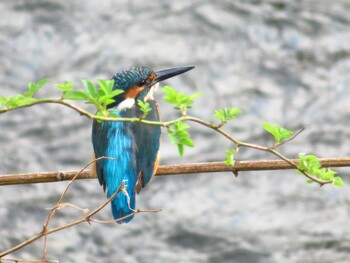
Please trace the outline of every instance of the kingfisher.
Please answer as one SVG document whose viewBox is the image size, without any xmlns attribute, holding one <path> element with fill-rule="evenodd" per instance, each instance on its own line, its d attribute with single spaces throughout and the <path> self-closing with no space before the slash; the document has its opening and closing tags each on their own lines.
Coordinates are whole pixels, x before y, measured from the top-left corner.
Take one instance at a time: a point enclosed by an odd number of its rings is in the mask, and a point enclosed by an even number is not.
<svg viewBox="0 0 350 263">
<path fill-rule="evenodd" d="M 94 121 L 92 129 L 92 141 L 95 158 L 104 156 L 109 158 L 99 159 L 91 170 L 93 174 L 97 175 L 100 184 L 107 193 L 108 198 L 114 194 L 123 183 L 126 187 L 125 190 L 117 194 L 115 198 L 111 201 L 112 214 L 114 219 L 119 219 L 131 214 L 135 211 L 135 196 L 148 184 L 152 177 L 156 172 L 159 162 L 159 151 L 161 135 L 161 130 L 160 126 L 148 125 L 139 123 L 125 122 L 102 122 Z M 144 119 L 151 121 L 160 121 L 159 110 L 158 104 L 154 97 L 154 92 L 158 87 L 160 81 L 165 80 L 188 71 L 194 68 L 194 66 L 183 66 L 154 71 L 147 67 L 133 67 L 116 73 L 112 78 L 114 81 L 113 89 L 119 89 L 124 92 L 114 98 L 115 102 L 109 105 L 109 111 L 121 117 L 130 118 L 142 118 L 144 114 L 141 110 L 138 104 L 138 100 L 149 103 L 151 110 Z M 133 217 L 133 215 L 116 222 L 119 223 L 128 223 Z"/>
</svg>

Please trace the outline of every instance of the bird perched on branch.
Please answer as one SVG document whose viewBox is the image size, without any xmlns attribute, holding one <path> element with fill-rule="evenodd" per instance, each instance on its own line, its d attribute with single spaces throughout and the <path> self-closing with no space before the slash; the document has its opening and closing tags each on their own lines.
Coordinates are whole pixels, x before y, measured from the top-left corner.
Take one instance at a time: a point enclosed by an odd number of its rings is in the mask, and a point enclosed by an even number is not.
<svg viewBox="0 0 350 263">
<path fill-rule="evenodd" d="M 133 213 L 135 206 L 135 194 L 140 192 L 143 187 L 149 182 L 156 171 L 159 161 L 159 149 L 161 133 L 160 126 L 149 125 L 137 123 L 125 122 L 100 122 L 94 121 L 92 131 L 92 140 L 95 157 L 98 158 L 104 156 L 110 158 L 102 159 L 97 161 L 93 172 L 97 173 L 99 182 L 107 192 L 107 197 L 112 196 L 123 183 L 127 188 L 118 194 L 111 202 L 113 218 L 117 219 Z M 114 98 L 115 102 L 109 106 L 109 110 L 121 117 L 129 118 L 134 117 L 141 118 L 144 114 L 141 110 L 138 104 L 138 100 L 149 103 L 151 110 L 144 120 L 160 121 L 158 105 L 153 95 L 154 90 L 159 86 L 159 82 L 177 75 L 181 74 L 194 68 L 193 66 L 183 66 L 158 71 L 154 71 L 146 67 L 136 67 L 121 71 L 113 76 L 114 84 L 113 89 L 122 89 L 124 92 Z M 117 223 L 128 223 L 134 216 L 130 216 Z"/>
</svg>

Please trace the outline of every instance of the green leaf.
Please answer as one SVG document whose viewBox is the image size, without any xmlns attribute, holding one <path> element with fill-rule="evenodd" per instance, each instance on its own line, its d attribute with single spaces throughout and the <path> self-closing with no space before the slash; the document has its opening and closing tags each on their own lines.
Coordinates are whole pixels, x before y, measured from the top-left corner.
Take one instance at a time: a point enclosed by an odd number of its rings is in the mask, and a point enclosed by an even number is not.
<svg viewBox="0 0 350 263">
<path fill-rule="evenodd" d="M 116 100 L 110 98 L 106 99 L 103 103 L 104 107 L 108 107 L 107 106 L 112 104 L 116 102 L 114 101 Z"/>
<path fill-rule="evenodd" d="M 337 176 L 335 176 L 336 172 L 328 168 L 322 168 L 318 157 L 314 155 L 311 155 L 299 154 L 299 162 L 298 164 L 301 170 L 309 174 L 310 175 L 315 177 L 323 181 L 332 181 L 332 184 L 336 186 L 342 186 L 346 185 L 343 182 L 341 177 Z M 307 184 L 313 182 L 313 180 L 307 180 Z M 302 173 L 299 170 L 298 173 Z"/>
<path fill-rule="evenodd" d="M 233 166 L 235 162 L 234 157 L 234 155 L 237 151 L 234 149 L 230 149 L 226 150 L 226 156 L 224 161 L 227 165 L 232 166 Z"/>
<path fill-rule="evenodd" d="M 73 89 L 73 86 L 74 82 L 66 81 L 63 83 L 55 84 L 55 87 L 61 90 L 63 93 Z"/>
<path fill-rule="evenodd" d="M 28 85 L 28 89 L 24 94 L 25 97 L 31 97 L 41 88 L 51 80 L 47 78 L 46 78 L 44 79 L 43 79 L 38 82 L 30 82 Z"/>
<path fill-rule="evenodd" d="M 319 170 L 318 176 L 324 179 L 325 180 L 331 180 L 335 178 L 334 176 L 336 173 L 336 172 L 330 169 L 323 168 Z"/>
<path fill-rule="evenodd" d="M 0 106 L 3 106 L 1 105 L 6 106 L 7 99 L 4 97 L 0 96 Z"/>
<path fill-rule="evenodd" d="M 6 102 L 5 106 L 9 108 L 16 107 L 17 105 L 16 100 L 15 98 L 11 96 L 12 97 L 8 97 L 6 100 Z"/>
<path fill-rule="evenodd" d="M 29 97 L 24 97 L 26 98 L 21 98 L 17 100 L 17 106 L 20 106 L 32 103 L 36 101 L 37 101 L 37 99 Z"/>
<path fill-rule="evenodd" d="M 101 88 L 96 90 L 96 94 L 97 102 L 93 103 L 98 107 L 101 107 L 105 109 L 106 109 L 108 105 L 113 104 L 115 101 L 115 97 L 124 92 L 123 90 L 117 89 L 113 90 L 114 80 L 98 80 L 98 82 L 100 87 Z"/>
<path fill-rule="evenodd" d="M 77 100 L 85 100 L 89 104 L 93 104 L 97 109 L 96 115 L 101 116 L 108 117 L 106 116 L 111 116 L 111 113 L 108 113 L 108 106 L 116 102 L 114 98 L 125 91 L 118 89 L 114 89 L 114 80 L 98 80 L 98 88 L 96 88 L 96 85 L 92 82 L 88 80 L 81 80 L 82 83 L 86 90 L 72 90 L 71 86 L 67 87 L 67 85 L 61 85 L 57 87 L 64 91 L 63 97 L 66 99 Z"/>
<path fill-rule="evenodd" d="M 176 104 L 176 94 L 177 94 L 175 90 L 169 86 L 165 86 L 164 88 L 163 86 L 162 92 L 166 94 L 166 96 L 164 96 L 165 101 L 166 101 L 172 104 Z"/>
<path fill-rule="evenodd" d="M 113 102 L 112 103 L 116 101 L 113 98 L 122 93 L 124 92 L 121 90 L 114 90 L 114 91 L 108 94 L 103 94 L 105 95 L 100 96 L 100 94 L 98 94 L 98 100 L 96 100 L 100 103 L 107 103 L 105 102 L 111 99 L 113 99 Z"/>
<path fill-rule="evenodd" d="M 184 154 L 184 145 L 182 144 L 177 144 L 177 148 L 180 156 L 183 156 Z"/>
<path fill-rule="evenodd" d="M 165 95 L 164 97 L 165 101 L 175 106 L 174 108 L 181 111 L 183 115 L 187 115 L 186 114 L 187 109 L 191 108 L 193 104 L 195 99 L 200 96 L 202 95 L 198 93 L 190 95 L 186 95 L 183 93 L 179 92 L 179 93 L 175 91 L 172 87 L 166 86 L 162 89 L 162 91 Z"/>
<path fill-rule="evenodd" d="M 71 100 L 88 100 L 89 97 L 88 96 L 86 92 L 85 91 L 77 90 L 71 90 L 64 93 L 64 99 Z"/>
<path fill-rule="evenodd" d="M 186 137 L 184 137 L 180 139 L 180 144 L 185 145 L 183 146 L 194 147 L 194 143 L 193 142 L 190 138 Z"/>
<path fill-rule="evenodd" d="M 305 181 L 307 182 L 305 183 L 310 184 L 314 182 L 314 181 L 310 179 L 309 179 Z"/>
<path fill-rule="evenodd" d="M 184 146 L 193 147 L 194 145 L 193 141 L 191 140 L 190 135 L 188 131 L 189 125 L 180 121 L 178 121 L 173 124 L 171 128 L 168 129 L 168 135 L 170 139 L 173 144 L 177 145 L 178 151 L 181 157 L 184 153 Z"/>
<path fill-rule="evenodd" d="M 277 144 L 284 140 L 285 140 L 292 137 L 293 136 L 293 132 L 282 127 L 281 127 L 277 124 L 271 124 L 267 122 L 263 122 L 262 125 L 265 129 L 268 132 L 273 136 L 275 140 L 275 144 Z"/>
<path fill-rule="evenodd" d="M 321 165 L 317 156 L 313 155 L 309 155 L 299 154 L 299 166 L 301 169 L 311 173 L 316 173 L 314 172 L 320 169 Z"/>
<path fill-rule="evenodd" d="M 152 110 L 150 106 L 149 102 L 143 102 L 142 100 L 138 100 L 137 103 L 137 104 L 140 108 L 140 109 L 143 113 L 143 114 L 142 118 L 146 118 L 146 117 L 151 110 Z"/>
<path fill-rule="evenodd" d="M 33 98 L 31 97 L 27 97 L 21 94 L 17 95 L 6 98 L 4 97 L 0 97 L 0 107 L 15 108 L 21 106 L 30 104 L 38 100 L 38 99 Z"/>
<path fill-rule="evenodd" d="M 96 116 L 102 117 L 106 116 L 106 113 L 101 111 L 97 111 Z"/>
<path fill-rule="evenodd" d="M 215 110 L 214 117 L 220 120 L 222 124 L 223 125 L 227 123 L 229 121 L 235 119 L 236 116 L 240 113 L 240 109 L 235 107 L 231 108 L 227 108 Z"/>
<path fill-rule="evenodd" d="M 5 106 L 9 108 L 13 108 L 17 107 L 21 105 L 21 101 L 26 98 L 28 98 L 21 94 L 18 95 L 14 97 L 13 96 L 9 97 L 6 99 L 6 103 Z"/>
<path fill-rule="evenodd" d="M 88 80 L 81 80 L 82 83 L 86 89 L 87 93 L 88 94 L 90 98 L 95 98 L 97 97 L 97 93 L 94 83 Z"/>
<path fill-rule="evenodd" d="M 98 80 L 98 83 L 100 87 L 104 92 L 105 94 L 109 94 L 113 91 L 114 81 L 115 80 Z"/>
<path fill-rule="evenodd" d="M 111 101 L 111 96 L 107 94 L 108 95 L 104 95 L 98 98 L 98 103 L 101 104 L 107 104 L 110 99 Z M 114 99 L 112 103 L 115 102 Z"/>
<path fill-rule="evenodd" d="M 343 178 L 336 176 L 338 177 L 334 177 L 333 184 L 334 185 L 340 187 L 344 187 L 345 185 L 342 179 Z"/>
<path fill-rule="evenodd" d="M 120 117 L 116 112 L 112 111 L 108 111 L 108 116 L 109 116 L 113 118 L 120 118 Z"/>
<path fill-rule="evenodd" d="M 112 97 L 115 97 L 123 93 L 124 93 L 124 91 L 120 89 L 116 89 L 114 90 L 110 93 L 111 98 Z"/>
<path fill-rule="evenodd" d="M 98 97 L 98 98 L 103 96 L 106 95 L 105 93 L 102 89 L 97 89 Z"/>
</svg>

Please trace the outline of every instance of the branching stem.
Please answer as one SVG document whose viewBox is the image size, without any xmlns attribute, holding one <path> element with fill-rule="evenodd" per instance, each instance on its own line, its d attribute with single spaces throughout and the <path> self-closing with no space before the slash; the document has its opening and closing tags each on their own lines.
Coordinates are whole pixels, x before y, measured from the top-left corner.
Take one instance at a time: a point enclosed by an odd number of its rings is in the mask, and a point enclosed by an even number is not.
<svg viewBox="0 0 350 263">
<path fill-rule="evenodd" d="M 23 105 L 13 108 L 8 108 L 0 109 L 0 114 L 13 110 L 21 108 L 33 106 L 39 104 L 47 103 L 51 103 L 60 104 L 68 107 L 74 110 L 82 115 L 94 120 L 104 121 L 127 122 L 133 122 L 146 124 L 151 125 L 155 125 L 169 128 L 173 124 L 177 122 L 186 121 L 194 122 L 216 131 L 225 137 L 230 141 L 234 143 L 238 147 L 242 147 L 251 148 L 262 151 L 269 152 L 281 159 L 285 161 L 294 167 L 302 173 L 308 178 L 316 182 L 321 186 L 325 184 L 329 184 L 333 181 L 326 181 L 319 179 L 303 170 L 296 164 L 286 157 L 277 151 L 276 148 L 280 146 L 286 142 L 286 141 L 278 144 L 272 147 L 266 147 L 254 144 L 239 141 L 230 135 L 221 128 L 221 126 L 216 126 L 211 123 L 204 121 L 200 119 L 183 114 L 182 116 L 176 119 L 169 121 L 164 122 L 152 121 L 145 120 L 138 118 L 113 118 L 109 117 L 97 116 L 88 112 L 81 108 L 73 105 L 65 100 L 61 99 L 39 99 L 36 101 Z M 304 130 L 302 129 L 294 135 L 294 136 L 287 140 L 288 141 L 292 140 Z"/>
</svg>

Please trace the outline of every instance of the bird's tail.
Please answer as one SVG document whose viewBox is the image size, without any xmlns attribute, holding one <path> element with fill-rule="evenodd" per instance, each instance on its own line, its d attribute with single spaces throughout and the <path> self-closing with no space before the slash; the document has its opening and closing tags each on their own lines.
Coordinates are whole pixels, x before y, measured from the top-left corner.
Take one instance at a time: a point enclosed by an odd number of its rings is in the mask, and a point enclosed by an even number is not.
<svg viewBox="0 0 350 263">
<path fill-rule="evenodd" d="M 133 190 L 129 191 L 129 189 L 126 189 L 121 192 L 112 200 L 111 204 L 112 212 L 114 219 L 119 219 L 127 216 L 131 214 L 135 211 L 135 194 Z M 132 215 L 128 217 L 119 221 L 116 222 L 120 224 L 124 223 L 127 223 L 133 219 L 134 215 Z"/>
</svg>

